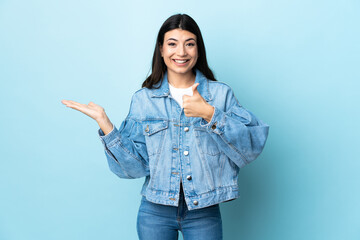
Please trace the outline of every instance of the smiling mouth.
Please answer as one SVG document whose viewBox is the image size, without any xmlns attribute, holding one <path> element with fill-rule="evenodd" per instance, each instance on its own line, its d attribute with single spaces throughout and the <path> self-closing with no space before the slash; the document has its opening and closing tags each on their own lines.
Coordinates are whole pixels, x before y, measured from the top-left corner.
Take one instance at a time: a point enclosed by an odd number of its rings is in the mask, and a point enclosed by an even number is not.
<svg viewBox="0 0 360 240">
<path fill-rule="evenodd" d="M 188 62 L 190 59 L 181 60 L 175 59 L 173 59 L 174 62 L 182 64 L 180 63 L 183 63 Z"/>
</svg>

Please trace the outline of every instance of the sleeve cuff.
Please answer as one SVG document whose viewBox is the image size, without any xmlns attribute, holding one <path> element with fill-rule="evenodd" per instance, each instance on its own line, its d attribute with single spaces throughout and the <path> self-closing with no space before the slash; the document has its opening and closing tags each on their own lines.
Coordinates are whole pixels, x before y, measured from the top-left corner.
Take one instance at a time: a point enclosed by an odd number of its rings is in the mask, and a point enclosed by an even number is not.
<svg viewBox="0 0 360 240">
<path fill-rule="evenodd" d="M 200 126 L 204 128 L 209 132 L 213 132 L 220 135 L 221 134 L 223 133 L 223 130 L 225 118 L 224 118 L 225 113 L 218 108 L 214 106 L 214 112 L 210 122 L 208 122 L 204 119 L 202 118 L 200 122 Z"/>
<path fill-rule="evenodd" d="M 113 123 L 113 129 L 109 133 L 105 135 L 103 131 L 102 131 L 100 127 L 98 130 L 98 134 L 100 139 L 104 145 L 105 146 L 109 145 L 110 143 L 116 139 L 118 134 L 118 130 Z"/>
</svg>

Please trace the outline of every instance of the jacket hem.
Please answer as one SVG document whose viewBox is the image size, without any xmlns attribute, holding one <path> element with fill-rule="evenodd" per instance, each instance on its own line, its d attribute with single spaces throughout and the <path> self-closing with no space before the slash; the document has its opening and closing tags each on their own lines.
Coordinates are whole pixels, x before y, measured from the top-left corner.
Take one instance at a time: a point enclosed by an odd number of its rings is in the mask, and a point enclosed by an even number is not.
<svg viewBox="0 0 360 240">
<path fill-rule="evenodd" d="M 230 186 L 217 188 L 211 191 L 201 194 L 193 196 L 189 196 L 186 192 L 184 192 L 185 198 L 188 210 L 192 210 L 204 208 L 213 205 L 228 201 L 233 200 L 239 197 L 238 185 L 234 185 Z M 144 189 L 141 191 L 141 195 L 146 197 L 146 201 L 147 200 L 154 203 L 159 204 L 178 207 L 179 196 L 179 192 L 174 193 L 158 190 Z M 195 199 L 198 203 L 196 206 L 194 203 Z"/>
</svg>

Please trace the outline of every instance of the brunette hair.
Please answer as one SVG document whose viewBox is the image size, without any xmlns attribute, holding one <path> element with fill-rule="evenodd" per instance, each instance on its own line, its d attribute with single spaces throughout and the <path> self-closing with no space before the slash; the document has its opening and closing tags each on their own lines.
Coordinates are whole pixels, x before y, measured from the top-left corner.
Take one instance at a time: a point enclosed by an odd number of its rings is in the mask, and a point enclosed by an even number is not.
<svg viewBox="0 0 360 240">
<path fill-rule="evenodd" d="M 167 67 L 161 55 L 160 48 L 164 42 L 164 36 L 166 32 L 179 28 L 183 30 L 186 30 L 196 35 L 197 40 L 198 52 L 198 58 L 196 64 L 192 70 L 195 74 L 195 68 L 202 72 L 206 78 L 215 81 L 217 81 L 207 63 L 205 47 L 201 33 L 201 32 L 196 22 L 189 15 L 185 14 L 177 14 L 169 17 L 162 25 L 160 29 L 158 34 L 154 52 L 152 62 L 152 71 L 151 73 L 142 84 L 142 87 L 153 88 L 158 82 L 162 80 L 166 71 Z"/>
</svg>

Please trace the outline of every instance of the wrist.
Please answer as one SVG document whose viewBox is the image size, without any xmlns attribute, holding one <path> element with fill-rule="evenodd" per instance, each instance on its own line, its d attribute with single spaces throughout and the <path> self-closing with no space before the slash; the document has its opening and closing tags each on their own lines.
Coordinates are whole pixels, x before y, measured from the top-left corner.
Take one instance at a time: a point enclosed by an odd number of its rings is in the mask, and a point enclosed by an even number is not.
<svg viewBox="0 0 360 240">
<path fill-rule="evenodd" d="M 99 123 L 107 123 L 111 121 L 109 119 L 105 112 L 101 113 L 95 120 Z"/>
<path fill-rule="evenodd" d="M 98 124 L 101 130 L 103 131 L 104 135 L 106 135 L 111 132 L 113 131 L 111 130 L 113 130 L 115 126 L 112 124 L 110 120 L 106 120 L 102 121 L 98 121 Z"/>
<path fill-rule="evenodd" d="M 212 105 L 208 104 L 207 103 L 206 111 L 205 111 L 203 116 L 202 118 L 208 122 L 210 122 L 213 116 L 215 109 Z"/>
</svg>

